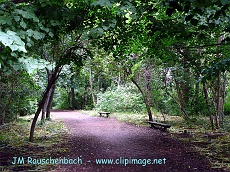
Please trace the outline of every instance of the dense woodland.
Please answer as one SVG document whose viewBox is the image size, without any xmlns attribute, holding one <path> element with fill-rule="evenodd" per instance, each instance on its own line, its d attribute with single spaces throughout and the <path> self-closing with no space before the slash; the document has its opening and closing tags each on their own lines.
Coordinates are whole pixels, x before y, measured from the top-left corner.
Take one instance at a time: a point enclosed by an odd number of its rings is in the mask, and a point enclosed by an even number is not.
<svg viewBox="0 0 230 172">
<path fill-rule="evenodd" d="M 36 124 L 39 121 L 50 120 L 50 109 L 95 109 L 99 111 L 145 113 L 149 120 L 154 120 L 153 110 L 170 115 L 178 115 L 187 120 L 196 120 L 197 116 L 209 117 L 210 129 L 226 129 L 226 117 L 230 115 L 229 78 L 229 70 L 230 62 L 229 53 L 230 27 L 229 23 L 230 19 L 230 2 L 226 0 L 155 0 L 151 1 L 139 0 L 40 0 L 36 1 L 30 0 L 15 0 L 9 1 L 1 0 L 0 7 L 0 125 L 14 121 L 20 116 L 35 114 L 31 127 L 30 136 L 32 142 Z"/>
</svg>

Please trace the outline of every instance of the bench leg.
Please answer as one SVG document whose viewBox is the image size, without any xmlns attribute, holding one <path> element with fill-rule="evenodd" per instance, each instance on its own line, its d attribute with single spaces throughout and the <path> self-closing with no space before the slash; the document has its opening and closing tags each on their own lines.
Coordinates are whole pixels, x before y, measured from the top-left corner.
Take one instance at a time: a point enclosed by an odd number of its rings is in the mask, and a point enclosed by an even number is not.
<svg viewBox="0 0 230 172">
<path fill-rule="evenodd" d="M 156 128 L 153 123 L 152 125 L 151 123 L 151 128 Z"/>
</svg>

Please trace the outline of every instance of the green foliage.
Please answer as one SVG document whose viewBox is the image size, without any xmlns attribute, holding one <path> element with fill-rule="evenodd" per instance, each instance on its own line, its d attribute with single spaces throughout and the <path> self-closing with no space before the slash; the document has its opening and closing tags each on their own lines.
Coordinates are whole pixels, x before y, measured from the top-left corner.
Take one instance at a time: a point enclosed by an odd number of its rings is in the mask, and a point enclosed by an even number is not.
<svg viewBox="0 0 230 172">
<path fill-rule="evenodd" d="M 33 45 L 35 41 L 40 40 L 44 38 L 47 30 L 42 23 L 35 14 L 36 7 L 29 5 L 16 5 L 6 1 L 4 6 L 3 3 L 0 7 L 0 21 L 1 25 L 0 32 L 0 48 L 1 46 L 0 62 L 1 66 L 6 67 L 12 66 L 4 61 L 4 57 L 8 56 L 8 61 L 17 61 L 17 58 L 24 56 Z"/>
<path fill-rule="evenodd" d="M 1 97 L 0 106 L 0 110 L 2 113 L 0 114 L 3 119 L 3 122 L 9 122 L 15 120 L 19 115 L 21 111 L 23 111 L 25 116 L 29 114 L 34 113 L 37 103 L 37 99 L 36 97 L 39 90 L 39 89 L 34 82 L 33 78 L 25 71 L 16 71 L 12 70 L 12 73 L 8 75 L 4 74 L 4 73 L 1 69 L 0 72 L 0 93 Z"/>
<path fill-rule="evenodd" d="M 17 63 L 14 63 L 13 67 L 16 71 L 20 69 L 22 69 L 26 70 L 28 74 L 31 74 L 36 71 L 39 70 L 47 68 L 47 69 L 51 69 L 51 67 L 50 63 L 43 59 L 38 59 L 30 57 L 22 58 L 24 57 L 20 58 L 19 58 Z"/>
<path fill-rule="evenodd" d="M 104 93 L 100 93 L 96 96 L 98 96 L 98 101 L 96 107 L 97 110 L 101 111 L 120 112 L 143 112 L 145 108 L 145 106 L 143 103 L 142 95 L 139 93 L 135 86 L 131 84 L 127 84 L 127 85 L 116 87 L 112 87 L 105 92 Z"/>
<path fill-rule="evenodd" d="M 0 31 L 0 36 L 1 34 L 0 41 L 4 46 L 5 46 L 10 48 L 12 52 L 13 51 L 21 51 L 26 53 L 27 52 L 25 48 L 25 44 L 21 39 L 19 36 L 17 36 L 15 32 L 9 30 L 5 33 Z"/>
<path fill-rule="evenodd" d="M 225 58 L 217 62 L 212 62 L 214 63 L 209 66 L 210 67 L 205 68 L 201 71 L 202 75 L 199 79 L 201 81 L 210 80 L 214 77 L 218 76 L 219 72 L 223 72 L 228 71 L 230 70 L 229 65 L 230 67 L 230 58 Z"/>
<path fill-rule="evenodd" d="M 8 133 L 6 134 L 0 134 L 0 145 L 4 145 L 3 146 L 8 144 L 9 140 L 8 139 Z"/>
<path fill-rule="evenodd" d="M 69 93 L 66 89 L 58 87 L 54 97 L 54 99 L 53 103 L 54 109 L 70 109 L 71 107 Z"/>
<path fill-rule="evenodd" d="M 27 4 L 19 2 L 16 6 L 13 2 L 5 2 L 1 4 L 0 9 L 0 54 L 0 67 L 7 68 L 12 67 L 12 62 L 18 61 L 16 60 L 21 57 L 27 58 L 30 55 L 25 56 L 26 52 L 31 55 L 35 51 L 34 47 L 51 41 L 59 41 L 62 35 L 68 34 L 72 32 L 76 28 L 80 30 L 80 34 L 83 34 L 81 29 L 85 27 L 83 24 L 83 20 L 86 15 L 88 11 L 85 10 L 87 3 L 80 1 L 72 7 L 67 7 L 64 1 L 38 1 L 36 2 Z M 81 59 L 84 53 L 80 55 L 76 53 L 76 49 L 81 45 L 75 39 L 70 43 L 74 43 L 76 45 L 69 45 L 68 49 L 63 50 L 64 53 L 61 55 L 65 58 L 59 61 L 60 64 L 65 64 L 71 61 L 81 64 Z M 78 31 L 74 31 L 74 33 L 79 33 Z"/>
<path fill-rule="evenodd" d="M 228 86 L 226 90 L 227 90 L 227 93 L 224 106 L 224 115 L 230 116 L 230 87 Z"/>
<path fill-rule="evenodd" d="M 224 108 L 224 112 L 226 116 L 227 115 L 230 116 L 230 102 L 228 101 L 229 102 L 225 102 Z"/>
</svg>

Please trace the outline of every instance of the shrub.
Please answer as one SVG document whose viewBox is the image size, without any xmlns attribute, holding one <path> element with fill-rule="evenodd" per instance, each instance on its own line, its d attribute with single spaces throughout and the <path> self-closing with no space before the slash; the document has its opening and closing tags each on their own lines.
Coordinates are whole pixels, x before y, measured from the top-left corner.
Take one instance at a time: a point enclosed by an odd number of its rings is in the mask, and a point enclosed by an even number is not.
<svg viewBox="0 0 230 172">
<path fill-rule="evenodd" d="M 230 102 L 226 102 L 224 106 L 224 111 L 225 115 L 226 115 L 230 116 Z"/>
<path fill-rule="evenodd" d="M 103 93 L 99 93 L 97 96 L 98 101 L 96 107 L 97 110 L 102 111 L 121 112 L 141 112 L 145 110 L 145 106 L 143 102 L 143 99 L 141 93 L 140 94 L 134 84 L 127 84 L 126 85 L 107 89 L 107 91 Z"/>
<path fill-rule="evenodd" d="M 70 102 L 71 104 L 70 100 L 67 90 L 66 90 L 63 88 L 58 87 L 54 97 L 53 102 L 54 109 L 70 109 L 71 107 Z"/>
</svg>

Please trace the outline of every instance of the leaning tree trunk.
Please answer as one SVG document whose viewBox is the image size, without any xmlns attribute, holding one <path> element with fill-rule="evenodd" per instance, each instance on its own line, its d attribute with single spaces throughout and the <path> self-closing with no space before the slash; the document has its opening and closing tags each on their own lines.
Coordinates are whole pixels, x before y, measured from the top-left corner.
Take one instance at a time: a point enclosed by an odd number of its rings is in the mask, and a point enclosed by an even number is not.
<svg viewBox="0 0 230 172">
<path fill-rule="evenodd" d="M 50 97 L 51 93 L 51 90 L 49 91 L 44 104 L 42 108 L 42 112 L 41 119 L 42 125 L 44 123 L 46 118 L 47 118 L 47 110 Z M 47 74 L 48 82 L 47 80 L 48 84 L 49 84 L 51 77 L 52 76 L 50 71 L 47 67 L 46 69 Z"/>
<path fill-rule="evenodd" d="M 145 97 L 146 101 L 145 99 L 146 104 L 146 108 L 148 113 L 149 119 L 150 121 L 154 121 L 153 120 L 151 109 L 151 94 L 152 94 L 151 90 L 152 92 L 151 87 L 151 78 L 152 66 L 147 66 L 144 73 L 145 79 L 145 83 L 146 99 Z"/>
<path fill-rule="evenodd" d="M 49 99 L 50 91 L 49 92 L 47 96 L 44 104 L 42 108 L 42 112 L 41 119 L 42 124 L 45 122 L 47 109 Z"/>
<path fill-rule="evenodd" d="M 144 99 L 144 101 L 148 115 L 149 119 L 149 121 L 153 121 L 153 119 L 151 109 L 150 102 L 146 95 L 145 95 L 143 91 L 136 81 L 132 78 L 131 77 L 131 81 L 134 83 L 141 93 Z"/>
<path fill-rule="evenodd" d="M 41 122 L 43 123 L 45 120 L 45 113 L 46 111 L 45 106 L 46 108 L 45 103 L 42 109 Z"/>
<path fill-rule="evenodd" d="M 144 73 L 145 77 L 146 87 L 145 86 L 146 95 L 145 93 L 142 89 L 141 87 L 136 81 L 133 76 L 130 79 L 138 89 L 141 93 L 143 97 L 145 106 L 146 106 L 147 114 L 148 112 L 149 121 L 153 121 L 153 118 L 151 110 L 151 106 L 150 97 L 151 92 L 150 89 L 151 91 L 150 87 L 151 89 L 150 83 L 151 79 L 151 75 L 148 70 L 148 67 L 145 74 Z M 132 74 L 132 72 L 130 68 L 127 68 L 125 72 L 127 73 L 127 75 L 131 76 Z M 151 67 L 150 68 L 151 70 Z"/>
<path fill-rule="evenodd" d="M 38 108 L 33 119 L 30 131 L 30 135 L 29 140 L 31 142 L 33 142 L 34 138 L 34 132 L 37 120 L 40 113 L 45 103 L 49 92 L 51 88 L 55 83 L 61 71 L 62 67 L 60 67 L 56 66 L 54 71 L 50 79 L 50 82 L 48 82 L 46 89 L 43 95 L 42 99 L 39 104 L 38 107 Z"/>
<path fill-rule="evenodd" d="M 46 118 L 47 120 L 51 120 L 50 114 L 52 103 L 55 90 L 55 85 L 53 85 L 50 91 L 47 105 L 46 114 Z"/>
</svg>

